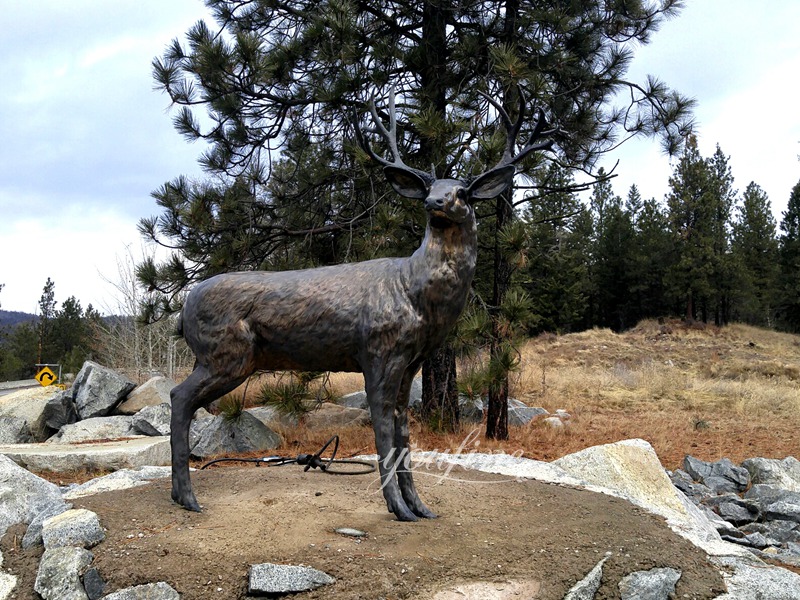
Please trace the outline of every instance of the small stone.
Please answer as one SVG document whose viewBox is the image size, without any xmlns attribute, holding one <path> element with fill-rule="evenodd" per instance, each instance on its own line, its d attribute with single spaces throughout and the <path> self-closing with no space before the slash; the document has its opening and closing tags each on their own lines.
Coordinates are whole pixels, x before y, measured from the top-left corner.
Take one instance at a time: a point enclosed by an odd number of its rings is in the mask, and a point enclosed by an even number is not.
<svg viewBox="0 0 800 600">
<path fill-rule="evenodd" d="M 347 536 L 360 538 L 362 537 L 366 537 L 367 533 L 363 531 L 357 529 L 351 528 L 344 527 L 335 529 L 335 533 Z"/>
<path fill-rule="evenodd" d="M 325 585 L 335 583 L 336 579 L 325 573 L 314 568 L 289 565 L 282 565 L 270 563 L 263 563 L 250 566 L 248 589 L 248 594 L 285 594 L 312 590 Z"/>
<path fill-rule="evenodd" d="M 637 571 L 626 576 L 618 584 L 622 600 L 662 600 L 674 595 L 675 587 L 681 576 L 681 572 L 671 568 L 654 568 L 647 571 Z"/>
<path fill-rule="evenodd" d="M 104 597 L 102 600 L 180 600 L 180 596 L 175 589 L 165 582 L 160 582 L 135 586 L 123 589 Z"/>
<path fill-rule="evenodd" d="M 555 416 L 550 416 L 552 417 L 547 417 L 543 419 L 543 423 L 547 424 L 549 427 L 557 429 L 564 428 L 565 424 L 560 418 Z"/>
<path fill-rule="evenodd" d="M 49 518 L 44 521 L 42 527 L 42 540 L 46 549 L 69 546 L 80 546 L 86 548 L 91 548 L 105 539 L 105 535 L 100 525 L 98 517 L 94 512 L 84 509 L 71 509 Z"/>
</svg>

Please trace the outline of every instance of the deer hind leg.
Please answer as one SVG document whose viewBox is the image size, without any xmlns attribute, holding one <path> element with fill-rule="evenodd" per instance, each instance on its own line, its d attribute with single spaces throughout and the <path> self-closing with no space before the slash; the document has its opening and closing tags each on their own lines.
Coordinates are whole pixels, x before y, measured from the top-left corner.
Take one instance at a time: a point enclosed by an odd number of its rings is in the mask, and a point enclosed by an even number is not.
<svg viewBox="0 0 800 600">
<path fill-rule="evenodd" d="M 438 517 L 421 500 L 415 488 L 410 462 L 409 435 L 407 410 L 411 385 L 419 365 L 413 365 L 405 371 L 398 394 L 394 420 L 394 446 L 399 454 L 405 457 L 404 464 L 397 467 L 397 477 L 401 494 L 406 504 L 416 516 L 424 518 L 434 518 Z"/>
<path fill-rule="evenodd" d="M 405 468 L 407 456 L 394 446 L 395 434 L 395 412 L 397 397 L 404 371 L 402 367 L 377 367 L 364 371 L 368 403 L 370 408 L 379 460 L 381 487 L 389 512 L 392 512 L 399 521 L 416 521 L 417 517 L 407 505 L 400 490 L 396 474 L 398 470 Z"/>
<path fill-rule="evenodd" d="M 200 512 L 200 507 L 192 490 L 189 472 L 189 431 L 192 417 L 197 409 L 210 403 L 240 385 L 246 377 L 223 377 L 212 375 L 204 366 L 197 365 L 187 379 L 171 391 L 171 431 L 170 436 L 172 459 L 172 491 L 171 496 L 174 501 L 189 510 Z"/>
</svg>

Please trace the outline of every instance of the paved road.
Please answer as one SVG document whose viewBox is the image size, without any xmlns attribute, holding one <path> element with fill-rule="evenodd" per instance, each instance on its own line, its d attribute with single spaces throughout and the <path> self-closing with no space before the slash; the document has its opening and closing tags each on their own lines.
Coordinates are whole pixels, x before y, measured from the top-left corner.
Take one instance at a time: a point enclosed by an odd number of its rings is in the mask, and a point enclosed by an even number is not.
<svg viewBox="0 0 800 600">
<path fill-rule="evenodd" d="M 1 396 L 23 389 L 39 386 L 39 383 L 33 379 L 28 380 L 0 382 L 0 396 Z"/>
</svg>

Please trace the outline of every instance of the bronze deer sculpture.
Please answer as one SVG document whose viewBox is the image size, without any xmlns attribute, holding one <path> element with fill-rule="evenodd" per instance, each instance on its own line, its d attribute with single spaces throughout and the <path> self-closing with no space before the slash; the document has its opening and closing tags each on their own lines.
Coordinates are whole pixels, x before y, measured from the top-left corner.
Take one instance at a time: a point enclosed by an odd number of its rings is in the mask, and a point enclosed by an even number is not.
<svg viewBox="0 0 800 600">
<path fill-rule="evenodd" d="M 382 489 L 389 510 L 401 522 L 437 516 L 420 500 L 409 469 L 407 408 L 411 383 L 424 358 L 444 340 L 465 306 L 476 266 L 477 228 L 472 202 L 496 197 L 512 183 L 516 163 L 532 151 L 547 149 L 551 142 L 539 142 L 546 124 L 542 110 L 530 141 L 519 153 L 514 154 L 516 136 L 522 126 L 525 101 L 521 97 L 518 120 L 513 124 L 501 105 L 487 97 L 503 120 L 508 133 L 504 155 L 496 166 L 472 180 L 442 179 L 405 165 L 398 149 L 394 97 L 390 98 L 390 129 L 385 128 L 373 103 L 370 108 L 375 127 L 388 146 L 393 160 L 384 160 L 373 151 L 356 121 L 356 137 L 371 159 L 382 165 L 386 178 L 400 196 L 424 202 L 428 223 L 421 246 L 408 258 L 386 258 L 296 271 L 274 272 L 240 272 L 217 275 L 197 285 L 187 296 L 177 329 L 197 357 L 193 372 L 171 392 L 172 499 L 187 509 L 200 511 L 189 477 L 189 425 L 194 412 L 237 387 L 258 369 L 362 372 L 375 435 Z"/>
</svg>

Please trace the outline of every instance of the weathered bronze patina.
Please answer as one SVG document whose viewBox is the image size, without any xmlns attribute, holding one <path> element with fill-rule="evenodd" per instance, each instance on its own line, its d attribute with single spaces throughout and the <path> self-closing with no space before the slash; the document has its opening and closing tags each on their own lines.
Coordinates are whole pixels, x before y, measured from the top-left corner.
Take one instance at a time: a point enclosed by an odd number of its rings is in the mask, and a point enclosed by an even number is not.
<svg viewBox="0 0 800 600">
<path fill-rule="evenodd" d="M 242 272 L 219 275 L 202 282 L 188 294 L 180 319 L 180 331 L 197 358 L 194 371 L 171 393 L 172 499 L 189 510 L 201 510 L 191 487 L 188 465 L 189 452 L 188 439 L 190 421 L 195 411 L 234 389 L 257 370 L 362 371 L 374 429 L 383 492 L 389 511 L 402 521 L 436 517 L 419 498 L 408 465 L 409 436 L 406 411 L 411 383 L 424 358 L 443 341 L 464 308 L 476 265 L 477 233 L 472 201 L 496 197 L 512 183 L 516 162 L 530 151 L 547 147 L 533 143 L 545 123 L 541 112 L 533 140 L 516 156 L 511 154 L 522 117 L 514 125 L 497 105 L 510 133 L 506 153 L 498 165 L 470 182 L 438 178 L 404 165 L 397 149 L 393 101 L 390 106 L 391 124 L 387 131 L 373 107 L 372 115 L 379 132 L 384 136 L 394 157 L 391 163 L 373 153 L 359 129 L 359 140 L 372 158 L 383 165 L 388 180 L 400 196 L 423 201 L 427 212 L 427 229 L 421 246 L 410 257 L 381 259 L 298 271 L 274 272 Z"/>
</svg>

